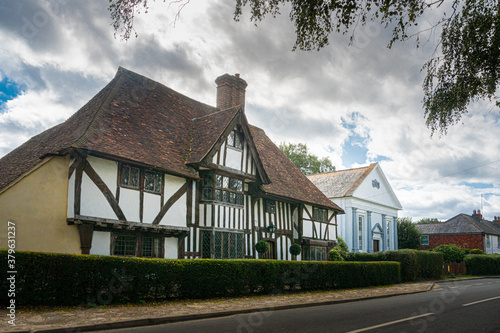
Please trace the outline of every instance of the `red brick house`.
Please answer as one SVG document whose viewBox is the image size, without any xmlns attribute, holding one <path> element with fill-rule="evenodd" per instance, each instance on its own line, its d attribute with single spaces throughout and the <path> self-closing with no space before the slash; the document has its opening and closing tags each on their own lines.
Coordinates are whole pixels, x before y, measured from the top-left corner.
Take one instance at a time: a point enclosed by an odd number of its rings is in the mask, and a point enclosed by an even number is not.
<svg viewBox="0 0 500 333">
<path fill-rule="evenodd" d="M 444 222 L 424 224 L 417 224 L 417 228 L 422 232 L 422 245 L 420 249 L 431 249 L 444 244 L 451 244 L 456 245 L 462 248 L 475 249 L 480 249 L 487 253 L 500 253 L 500 222 L 496 216 L 493 222 L 483 219 L 480 211 L 474 211 L 472 215 L 460 214 Z"/>
</svg>

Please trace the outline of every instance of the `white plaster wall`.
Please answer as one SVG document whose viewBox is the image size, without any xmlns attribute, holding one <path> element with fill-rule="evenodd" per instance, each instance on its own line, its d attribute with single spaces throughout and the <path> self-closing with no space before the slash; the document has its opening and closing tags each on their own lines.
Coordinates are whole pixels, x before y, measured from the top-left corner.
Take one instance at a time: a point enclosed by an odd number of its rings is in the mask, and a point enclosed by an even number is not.
<svg viewBox="0 0 500 333">
<path fill-rule="evenodd" d="M 68 187 L 68 200 L 67 213 L 67 217 L 72 218 L 74 217 L 74 198 L 75 178 L 75 173 L 74 171 L 69 180 Z M 73 161 L 70 161 L 70 165 L 71 163 Z"/>
<path fill-rule="evenodd" d="M 90 254 L 106 255 L 110 255 L 111 239 L 111 232 L 94 231 L 92 239 L 92 246 L 90 250 Z"/>
<path fill-rule="evenodd" d="M 117 183 L 118 163 L 110 160 L 90 156 L 86 159 L 111 191 L 114 195 L 116 193 Z"/>
<path fill-rule="evenodd" d="M 89 216 L 103 218 L 114 219 L 118 219 L 112 208 L 104 195 L 88 176 L 84 173 L 82 178 L 81 195 L 81 205 L 80 209 L 81 215 L 85 216 Z"/>
<path fill-rule="evenodd" d="M 312 223 L 313 222 L 304 220 L 303 223 L 303 236 L 306 237 L 313 237 L 313 230 Z"/>
<path fill-rule="evenodd" d="M 136 222 L 140 222 L 139 212 L 140 208 L 140 193 L 138 190 L 134 190 L 125 188 L 120 188 L 119 205 L 128 221 Z"/>
<path fill-rule="evenodd" d="M 372 202 L 377 204 L 386 206 L 394 208 L 400 208 L 400 206 L 392 195 L 392 190 L 389 183 L 386 180 L 379 167 L 376 167 L 363 181 L 353 193 L 353 197 L 361 198 Z M 380 185 L 380 188 L 373 187 L 372 182 L 373 180 L 377 180 Z"/>
<path fill-rule="evenodd" d="M 84 172 L 82 177 L 81 198 L 81 206 L 80 211 L 82 216 L 89 216 L 113 219 L 118 219 L 104 195 L 88 176 Z M 117 163 L 113 161 L 103 159 L 89 156 L 87 160 L 112 193 L 116 193 L 117 173 Z"/>
<path fill-rule="evenodd" d="M 186 196 L 186 192 L 172 205 L 163 218 L 159 224 L 165 225 L 182 226 L 186 226 L 186 217 L 187 209 Z M 164 193 L 164 197 L 165 203 L 176 192 L 185 184 L 186 180 L 185 178 L 178 177 L 170 175 L 165 175 Z"/>
<path fill-rule="evenodd" d="M 226 166 L 233 169 L 240 170 L 241 170 L 241 160 L 242 150 L 236 149 L 235 149 L 228 147 L 226 154 Z"/>
<path fill-rule="evenodd" d="M 167 237 L 166 239 L 165 237 L 164 251 L 165 259 L 178 259 L 178 239 L 173 237 Z"/>
<path fill-rule="evenodd" d="M 143 223 L 152 223 L 158 214 L 161 208 L 161 196 L 159 195 L 145 192 L 144 195 L 144 202 L 143 219 Z"/>
</svg>

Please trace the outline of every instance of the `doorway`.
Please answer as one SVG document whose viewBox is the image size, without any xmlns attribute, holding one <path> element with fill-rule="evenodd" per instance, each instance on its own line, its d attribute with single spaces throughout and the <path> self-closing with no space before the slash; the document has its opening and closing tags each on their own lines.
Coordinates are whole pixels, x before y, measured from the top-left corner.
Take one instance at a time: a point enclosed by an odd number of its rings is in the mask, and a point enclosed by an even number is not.
<svg viewBox="0 0 500 333">
<path fill-rule="evenodd" d="M 373 252 L 379 252 L 379 245 L 380 241 L 378 240 L 373 240 Z"/>
</svg>

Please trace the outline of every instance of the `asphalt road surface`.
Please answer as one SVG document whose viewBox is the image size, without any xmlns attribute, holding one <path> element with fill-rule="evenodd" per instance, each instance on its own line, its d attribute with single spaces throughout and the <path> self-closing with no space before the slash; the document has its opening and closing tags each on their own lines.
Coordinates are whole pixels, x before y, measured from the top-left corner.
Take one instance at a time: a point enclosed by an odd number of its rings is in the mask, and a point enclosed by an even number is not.
<svg viewBox="0 0 500 333">
<path fill-rule="evenodd" d="M 258 312 L 249 314 L 152 326 L 106 331 L 110 332 L 139 332 L 143 333 L 162 332 L 226 332 L 245 333 L 268 332 L 396 332 L 500 332 L 500 279 L 488 279 L 448 282 L 437 284 L 432 291 L 423 293 L 372 300 L 360 301 L 342 304 L 319 306 L 287 310 Z"/>
</svg>

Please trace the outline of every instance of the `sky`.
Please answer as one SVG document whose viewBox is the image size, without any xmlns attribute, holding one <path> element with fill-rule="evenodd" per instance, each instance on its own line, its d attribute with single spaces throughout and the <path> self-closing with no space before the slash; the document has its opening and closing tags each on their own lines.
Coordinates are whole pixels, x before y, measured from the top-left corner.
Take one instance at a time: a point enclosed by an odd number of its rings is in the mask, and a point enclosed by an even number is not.
<svg viewBox="0 0 500 333">
<path fill-rule="evenodd" d="M 294 28 L 288 17 L 287 7 L 276 19 L 270 17 L 256 25 L 250 20 L 248 7 L 238 22 L 233 21 L 235 0 L 192 0 L 179 12 L 179 4 L 160 1 L 150 2 L 148 11 L 136 15 L 134 23 L 135 33 L 127 42 L 113 31 L 107 0 L 89 1 L 11 1 L 1 0 L 0 5 L 0 148 L 0 158 L 33 136 L 65 120 L 82 106 L 111 80 L 120 66 L 151 78 L 187 96 L 210 105 L 215 105 L 215 78 L 225 73 L 239 73 L 247 82 L 245 113 L 250 123 L 262 128 L 274 142 L 305 143 L 316 156 L 330 158 L 338 170 L 360 167 L 378 162 L 403 207 L 399 217 L 411 217 L 414 221 L 424 218 L 448 219 L 461 213 L 471 214 L 474 209 L 482 209 L 484 218 L 491 220 L 500 214 L 500 112 L 492 103 L 480 101 L 473 104 L 460 123 L 449 128 L 446 135 L 433 134 L 426 126 L 422 105 L 423 64 L 435 53 L 438 33 L 423 35 L 420 47 L 412 40 L 386 48 L 392 32 L 373 22 L 357 27 L 353 44 L 349 46 L 349 35 L 331 35 L 330 44 L 319 51 L 292 51 L 295 40 Z M 422 29 L 433 23 L 439 14 L 430 12 L 419 24 Z"/>
</svg>

